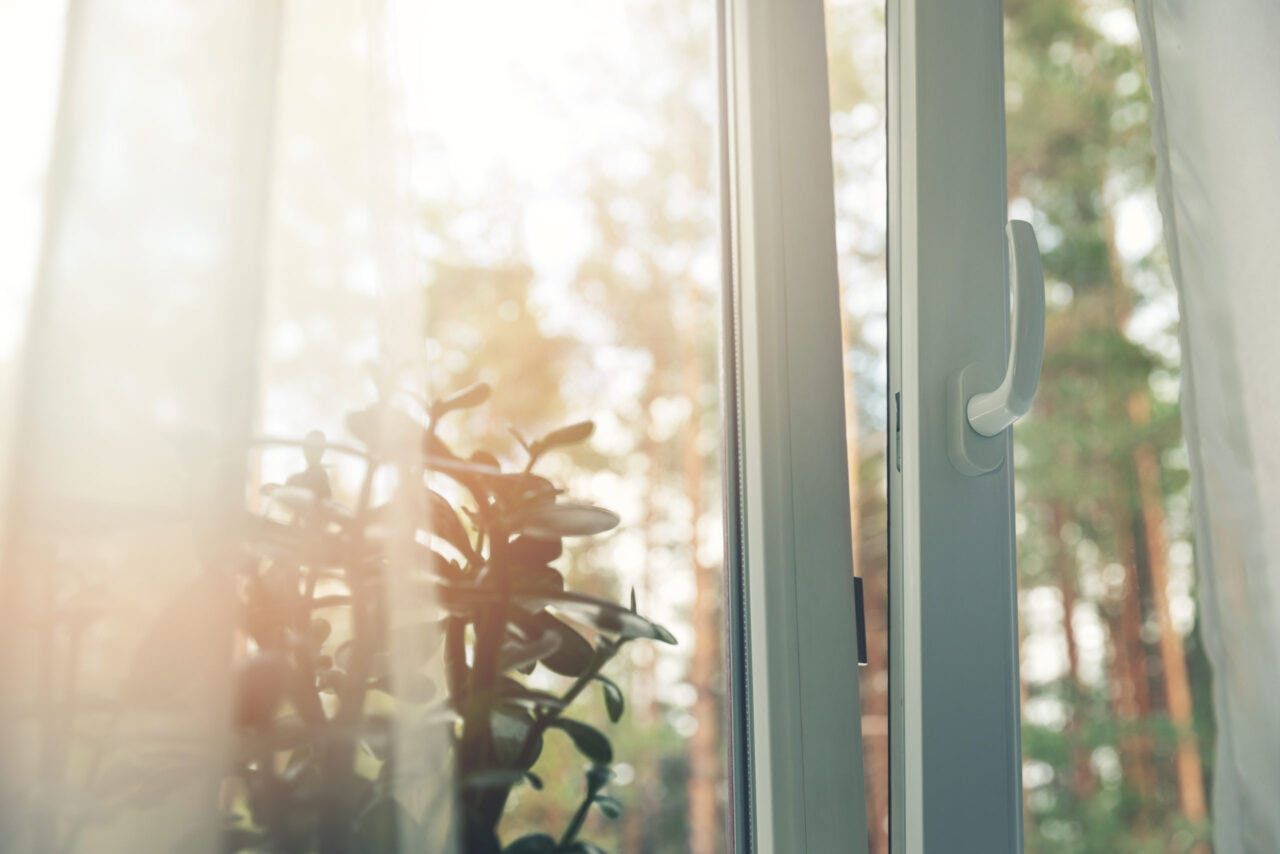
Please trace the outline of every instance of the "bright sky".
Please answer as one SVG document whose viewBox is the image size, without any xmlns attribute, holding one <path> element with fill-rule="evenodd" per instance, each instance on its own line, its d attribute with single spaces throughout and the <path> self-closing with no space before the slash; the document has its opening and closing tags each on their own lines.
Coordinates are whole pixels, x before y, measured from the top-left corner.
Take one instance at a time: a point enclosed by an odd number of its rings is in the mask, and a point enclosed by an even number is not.
<svg viewBox="0 0 1280 854">
<path fill-rule="evenodd" d="M 5 109 L 4 133 L 0 135 L 0 233 L 3 237 L 3 263 L 0 267 L 0 367 L 12 358 L 23 325 L 40 230 L 40 201 L 56 93 L 62 33 L 62 2 L 24 2 L 8 0 L 0 5 L 0 102 Z"/>
</svg>

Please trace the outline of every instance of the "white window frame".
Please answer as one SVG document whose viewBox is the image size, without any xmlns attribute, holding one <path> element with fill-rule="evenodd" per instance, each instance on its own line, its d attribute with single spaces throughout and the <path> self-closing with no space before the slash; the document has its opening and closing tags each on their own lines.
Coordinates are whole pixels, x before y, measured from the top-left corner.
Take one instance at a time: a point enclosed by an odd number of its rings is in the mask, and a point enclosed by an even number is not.
<svg viewBox="0 0 1280 854">
<path fill-rule="evenodd" d="M 729 379 L 734 387 L 730 448 L 736 443 L 741 475 L 727 495 L 739 497 L 742 595 L 746 639 L 744 749 L 748 767 L 739 803 L 747 813 L 738 849 L 766 852 L 861 852 L 867 843 L 860 726 L 855 613 L 849 507 L 824 10 L 821 0 L 725 0 L 723 62 L 726 73 L 728 228 L 733 293 L 730 340 L 736 364 Z"/>
<path fill-rule="evenodd" d="M 902 466 L 890 466 L 890 629 L 891 837 L 895 851 L 1019 852 L 1023 846 L 1018 664 L 1017 596 L 1014 551 L 1012 451 L 1008 430 L 1004 435 L 1004 463 L 995 471 L 975 477 L 962 474 L 948 458 L 949 382 L 959 368 L 976 361 L 990 376 L 1001 376 L 1010 339 L 1004 228 L 1007 214 L 1003 70 L 1002 0 L 968 0 L 964 3 L 888 0 L 889 149 L 890 397 L 896 404 L 892 453 Z"/>
<path fill-rule="evenodd" d="M 728 358 L 729 488 L 735 614 L 746 648 L 736 650 L 737 679 L 738 849 L 765 852 L 860 852 L 866 843 L 844 414 L 824 16 L 822 0 L 722 0 L 728 255 Z M 999 376 L 1009 339 L 1003 234 L 1006 215 L 1001 1 L 939 2 L 888 0 L 889 83 L 890 381 L 891 414 L 890 473 L 891 840 L 895 851 L 1019 851 L 1022 846 L 1016 603 L 1010 450 L 1006 433 L 1004 466 L 978 478 L 961 474 L 947 457 L 948 380 L 957 368 L 974 361 Z"/>
</svg>

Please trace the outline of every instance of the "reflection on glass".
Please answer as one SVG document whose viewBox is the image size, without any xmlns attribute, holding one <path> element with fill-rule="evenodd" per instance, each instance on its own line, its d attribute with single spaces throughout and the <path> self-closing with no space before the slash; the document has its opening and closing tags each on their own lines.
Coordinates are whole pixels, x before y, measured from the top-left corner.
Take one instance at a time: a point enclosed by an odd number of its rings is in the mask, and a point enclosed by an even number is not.
<svg viewBox="0 0 1280 854">
<path fill-rule="evenodd" d="M 714 3 L 700 2 L 373 4 L 352 0 L 314 9 L 288 2 L 278 23 L 256 3 L 82 19 L 77 136 L 48 281 L 53 317 L 20 429 L 19 500 L 5 557 L 0 848 L 7 850 L 241 850 L 494 851 L 524 836 L 530 851 L 586 839 L 611 852 L 726 851 L 727 808 L 718 355 L 720 311 Z"/>
<path fill-rule="evenodd" d="M 523 442 L 584 418 L 596 425 L 589 439 L 548 450 L 537 470 L 572 497 L 619 513 L 619 525 L 600 537 L 568 538 L 553 565 L 570 591 L 628 605 L 633 592 L 639 612 L 670 631 L 677 644 L 627 643 L 578 696 L 574 678 L 542 662 L 530 675 L 512 674 L 534 692 L 577 695 L 570 716 L 609 738 L 614 772 L 602 794 L 619 800 L 586 810 L 580 835 L 609 851 L 726 851 L 727 769 L 724 696 L 717 362 L 720 287 L 715 160 L 714 4 L 650 0 L 589 4 L 401 4 L 384 48 L 396 58 L 402 111 L 395 128 L 407 181 L 406 199 L 390 200 L 412 214 L 394 242 L 397 283 L 420 301 L 420 322 L 398 340 L 412 355 L 406 375 L 425 400 L 480 382 L 493 388 L 487 403 L 441 419 L 437 435 L 460 456 L 487 451 L 506 469 L 524 465 Z M 262 427 L 267 433 L 297 436 L 315 427 L 342 436 L 344 411 L 366 405 L 371 391 L 366 363 L 382 359 L 373 307 L 381 278 L 377 210 L 349 209 L 377 165 L 345 157 L 359 126 L 333 133 L 334 88 L 346 75 L 332 64 L 348 44 L 340 31 L 309 50 L 330 60 L 285 54 L 283 72 L 297 92 L 322 94 L 281 104 L 281 179 L 292 190 L 277 202 L 276 265 L 266 328 Z M 586 758 L 569 731 L 549 725 L 532 772 L 543 787 L 519 781 L 502 800 L 501 839 L 546 832 L 558 840 L 583 805 Z M 584 614 L 550 608 L 591 644 L 604 637 Z M 263 456 L 263 477 L 278 482 L 298 460 Z M 462 792 L 463 810 L 485 800 Z M 475 507 L 463 489 L 454 507 Z M 626 708 L 612 704 L 615 683 Z"/>
</svg>

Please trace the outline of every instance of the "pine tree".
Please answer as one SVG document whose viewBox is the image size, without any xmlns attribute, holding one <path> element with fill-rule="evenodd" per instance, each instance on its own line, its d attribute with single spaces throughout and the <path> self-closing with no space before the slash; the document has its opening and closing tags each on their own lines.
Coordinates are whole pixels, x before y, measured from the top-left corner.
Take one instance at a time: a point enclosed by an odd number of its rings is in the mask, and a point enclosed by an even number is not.
<svg viewBox="0 0 1280 854">
<path fill-rule="evenodd" d="M 1189 850 L 1206 834 L 1203 772 L 1194 701 L 1205 694 L 1192 681 L 1205 673 L 1189 667 L 1186 647 L 1173 621 L 1170 602 L 1169 521 L 1164 508 L 1173 490 L 1185 490 L 1185 476 L 1164 464 L 1166 450 L 1178 444 L 1176 404 L 1160 399 L 1153 382 L 1157 376 L 1176 376 L 1177 363 L 1130 334 L 1130 319 L 1147 294 L 1136 285 L 1139 274 L 1152 278 L 1160 258 L 1124 259 L 1117 248 L 1117 209 L 1124 199 L 1149 190 L 1152 178 L 1148 95 L 1142 84 L 1142 59 L 1137 43 L 1108 36 L 1099 26 L 1106 13 L 1124 15 L 1126 7 L 1101 0 L 1010 0 L 1005 4 L 1010 200 L 1030 204 L 1041 239 L 1050 294 L 1044 371 L 1034 417 L 1017 431 L 1020 529 L 1019 566 L 1023 590 L 1052 589 L 1061 603 L 1066 664 L 1060 678 L 1027 686 L 1027 711 L 1056 707 L 1061 721 L 1024 723 L 1025 759 L 1051 771 L 1047 783 L 1037 779 L 1028 793 L 1028 847 L 1032 850 Z M 1077 626 L 1103 632 L 1107 653 L 1084 647 Z M 1100 663 L 1102 680 L 1089 672 Z"/>
</svg>

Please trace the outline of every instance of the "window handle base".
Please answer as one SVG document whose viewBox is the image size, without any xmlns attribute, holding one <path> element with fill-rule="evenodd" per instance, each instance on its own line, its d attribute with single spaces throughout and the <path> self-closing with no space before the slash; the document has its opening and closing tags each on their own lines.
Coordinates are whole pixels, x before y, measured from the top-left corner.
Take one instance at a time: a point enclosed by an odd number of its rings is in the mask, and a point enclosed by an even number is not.
<svg viewBox="0 0 1280 854">
<path fill-rule="evenodd" d="M 1012 333 L 1007 362 L 1002 377 L 990 376 L 976 363 L 968 365 L 952 377 L 948 388 L 949 455 L 954 466 L 969 477 L 996 470 L 1003 461 L 1005 450 L 1004 431 L 1029 411 L 1037 387 L 1043 359 L 1045 316 L 1044 282 L 1039 250 L 1032 225 L 1015 219 L 1006 225 L 1009 279 L 1008 284 Z"/>
</svg>

